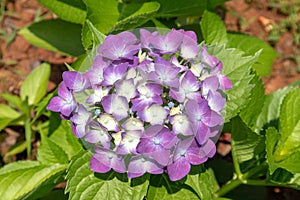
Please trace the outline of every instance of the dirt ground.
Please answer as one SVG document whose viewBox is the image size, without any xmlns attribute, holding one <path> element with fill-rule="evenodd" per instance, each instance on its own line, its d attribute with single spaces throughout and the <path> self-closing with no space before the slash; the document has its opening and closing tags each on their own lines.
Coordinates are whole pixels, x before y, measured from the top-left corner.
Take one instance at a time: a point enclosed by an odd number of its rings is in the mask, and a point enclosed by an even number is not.
<svg viewBox="0 0 300 200">
<path fill-rule="evenodd" d="M 47 62 L 52 65 L 52 71 L 50 81 L 48 87 L 48 91 L 53 90 L 61 80 L 61 73 L 66 69 L 63 63 L 72 63 L 75 59 L 68 57 L 32 46 L 24 39 L 20 36 L 16 34 L 15 38 L 7 45 L 8 38 L 15 34 L 17 30 L 32 23 L 37 16 L 38 11 L 40 16 L 46 16 L 46 18 L 52 18 L 56 16 L 51 14 L 35 0 L 7 0 L 6 8 L 7 12 L 4 14 L 0 28 L 8 34 L 0 39 L 0 93 L 7 92 L 18 95 L 20 86 L 27 74 L 42 63 Z M 225 23 L 228 31 L 239 31 L 262 39 L 267 42 L 269 24 L 263 24 L 264 20 L 269 20 L 273 23 L 280 23 L 280 20 L 287 17 L 281 13 L 277 13 L 268 7 L 267 1 L 249 1 L 252 3 L 247 3 L 243 0 L 233 0 L 226 3 L 225 7 L 228 11 L 225 16 Z M 266 93 L 270 93 L 278 89 L 288 85 L 300 79 L 300 74 L 294 61 L 288 58 L 290 55 L 294 55 L 299 52 L 299 48 L 294 44 L 292 35 L 289 31 L 282 35 L 277 43 L 272 44 L 275 50 L 281 55 L 275 60 L 271 75 L 263 78 Z M 300 199 L 300 192 L 288 189 L 270 188 L 271 199 Z M 4 141 L 0 138 L 1 146 L 0 144 L 1 156 L 5 153 L 11 145 L 16 142 L 17 133 L 7 128 Z M 5 102 L 0 96 L 0 104 Z M 285 194 L 295 194 L 291 196 Z M 300 21 L 300 14 L 298 17 Z"/>
</svg>

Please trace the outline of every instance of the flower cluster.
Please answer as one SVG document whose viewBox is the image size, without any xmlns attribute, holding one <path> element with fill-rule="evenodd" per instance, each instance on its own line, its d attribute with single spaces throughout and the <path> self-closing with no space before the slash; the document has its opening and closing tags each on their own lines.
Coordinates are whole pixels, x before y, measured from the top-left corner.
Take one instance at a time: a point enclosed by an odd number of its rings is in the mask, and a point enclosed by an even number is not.
<svg viewBox="0 0 300 200">
<path fill-rule="evenodd" d="M 121 173 L 127 172 L 129 178 L 139 177 L 145 173 L 158 174 L 167 173 L 172 181 L 179 180 L 189 173 L 191 165 L 199 165 L 215 154 L 216 148 L 212 138 L 218 134 L 223 124 L 222 112 L 226 100 L 223 91 L 231 88 L 231 82 L 221 73 L 222 63 L 208 53 L 205 46 L 197 44 L 197 38 L 193 31 L 171 30 L 166 34 L 140 29 L 137 36 L 131 32 L 123 32 L 116 35 L 109 35 L 99 47 L 97 55 L 91 68 L 83 73 L 69 71 L 63 73 L 63 81 L 60 85 L 57 96 L 51 99 L 47 109 L 60 113 L 62 118 L 71 121 L 74 134 L 78 137 L 93 145 L 93 155 L 90 162 L 91 169 L 96 172 L 105 173 L 111 170 Z"/>
</svg>

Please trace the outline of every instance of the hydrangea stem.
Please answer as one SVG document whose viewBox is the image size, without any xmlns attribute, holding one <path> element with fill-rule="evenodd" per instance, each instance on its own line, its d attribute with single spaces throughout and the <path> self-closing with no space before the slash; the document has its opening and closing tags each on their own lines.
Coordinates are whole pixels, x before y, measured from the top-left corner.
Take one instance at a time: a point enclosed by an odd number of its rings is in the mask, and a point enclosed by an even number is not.
<svg viewBox="0 0 300 200">
<path fill-rule="evenodd" d="M 220 197 L 224 195 L 237 187 L 242 184 L 251 185 L 269 186 L 274 184 L 271 184 L 265 180 L 249 180 L 247 179 L 253 178 L 258 175 L 264 172 L 268 169 L 268 164 L 265 162 L 262 163 L 262 164 L 258 166 L 253 168 L 244 174 L 243 174 L 239 171 L 240 174 L 236 174 L 233 178 L 233 179 L 226 183 L 222 188 L 218 190 L 215 194 L 216 197 Z M 235 159 L 234 162 L 238 164 Z M 238 168 L 239 170 L 239 165 Z"/>
</svg>

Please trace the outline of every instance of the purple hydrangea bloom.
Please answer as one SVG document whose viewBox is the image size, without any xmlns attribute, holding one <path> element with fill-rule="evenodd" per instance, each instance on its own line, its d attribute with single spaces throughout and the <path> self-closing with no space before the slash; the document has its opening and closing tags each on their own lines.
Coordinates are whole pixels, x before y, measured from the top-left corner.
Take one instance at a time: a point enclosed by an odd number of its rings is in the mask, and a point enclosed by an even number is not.
<svg viewBox="0 0 300 200">
<path fill-rule="evenodd" d="M 75 113 L 71 118 L 70 120 L 71 120 L 75 127 L 75 135 L 79 138 L 80 138 L 86 135 L 87 130 L 88 126 L 87 128 L 88 123 L 91 121 L 91 115 L 82 104 L 79 104 L 79 105 L 76 112 Z"/>
<path fill-rule="evenodd" d="M 221 130 L 224 120 L 222 113 L 225 107 L 226 97 L 224 91 L 232 87 L 230 80 L 222 73 L 222 62 L 208 52 L 206 46 L 198 45 L 196 35 L 193 31 L 173 30 L 161 35 L 159 31 L 151 32 L 141 28 L 138 36 L 127 31 L 114 35 L 109 35 L 98 48 L 98 53 L 90 69 L 83 73 L 72 71 L 63 73 L 63 80 L 58 91 L 58 96 L 52 98 L 47 109 L 60 113 L 63 119 L 69 119 L 72 123 L 72 130 L 77 138 L 85 140 L 84 144 L 91 143 L 87 147 L 93 147 L 90 163 L 91 170 L 100 173 L 105 173 L 111 170 L 121 173 L 127 172 L 129 178 L 136 178 L 146 173 L 155 174 L 167 173 L 172 181 L 180 180 L 188 174 L 192 165 L 198 165 L 205 162 L 215 154 L 216 147 L 213 141 Z"/>
<path fill-rule="evenodd" d="M 101 173 L 105 173 L 111 170 L 112 169 L 117 172 L 122 173 L 126 172 L 126 169 L 124 159 L 121 155 L 115 154 L 117 153 L 113 151 L 102 147 L 98 147 L 94 150 L 96 151 L 94 155 L 91 157 L 90 166 L 91 170 Z"/>
<path fill-rule="evenodd" d="M 60 112 L 63 116 L 64 118 L 68 118 L 71 114 L 74 109 L 75 111 L 76 106 L 76 102 L 71 91 L 67 88 L 65 82 L 62 82 L 58 90 L 58 96 L 52 98 L 50 102 L 47 107 L 47 109 L 56 112 Z"/>
<path fill-rule="evenodd" d="M 174 151 L 174 153 L 172 161 L 167 167 L 167 171 L 170 178 L 170 180 L 174 181 L 179 180 L 188 174 L 190 170 L 190 164 L 197 165 L 201 164 L 207 160 L 206 156 L 205 158 L 199 156 L 201 150 L 200 146 L 196 143 L 196 141 L 192 139 L 187 139 L 189 140 L 184 140 L 179 142 L 176 147 Z"/>
<path fill-rule="evenodd" d="M 155 126 L 150 126 L 145 132 L 143 137 L 140 139 L 140 143 L 137 146 L 137 152 L 142 154 L 147 155 L 154 159 L 160 164 L 164 166 L 168 164 L 169 160 L 170 152 L 171 154 L 170 147 L 171 149 L 173 142 L 174 144 L 175 135 L 169 130 L 167 128 L 160 125 L 153 125 Z"/>
</svg>

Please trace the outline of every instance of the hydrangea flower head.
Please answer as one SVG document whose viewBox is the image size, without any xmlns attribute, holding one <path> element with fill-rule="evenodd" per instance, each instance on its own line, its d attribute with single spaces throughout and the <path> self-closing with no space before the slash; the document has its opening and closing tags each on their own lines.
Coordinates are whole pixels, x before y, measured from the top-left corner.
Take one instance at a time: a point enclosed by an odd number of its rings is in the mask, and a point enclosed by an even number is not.
<svg viewBox="0 0 300 200">
<path fill-rule="evenodd" d="M 226 76 L 221 74 L 222 62 L 208 52 L 207 48 L 203 45 L 198 45 L 196 35 L 193 31 L 172 30 L 165 34 L 161 34 L 157 31 L 151 32 L 145 29 L 140 29 L 137 35 L 127 31 L 114 35 L 108 35 L 98 49 L 98 53 L 91 68 L 84 73 L 74 72 L 65 72 L 57 96 L 50 101 L 48 109 L 60 113 L 63 119 L 69 119 L 72 123 L 74 135 L 93 145 L 93 155 L 90 161 L 91 170 L 101 173 L 105 173 L 111 170 L 121 173 L 127 172 L 129 178 L 139 177 L 146 173 L 155 174 L 167 173 L 172 181 L 180 180 L 188 174 L 192 165 L 200 165 L 215 154 L 216 148 L 213 139 L 221 129 L 224 122 L 222 114 L 226 100 L 224 91 L 232 87 L 230 80 Z"/>
</svg>

